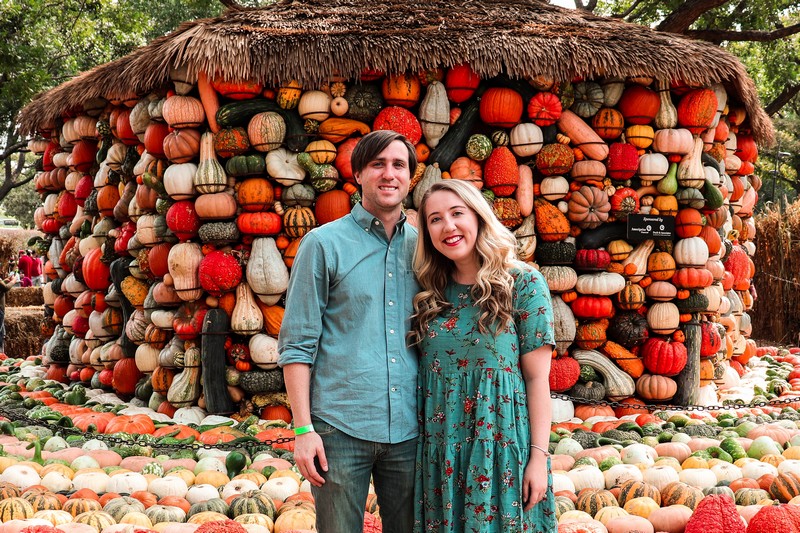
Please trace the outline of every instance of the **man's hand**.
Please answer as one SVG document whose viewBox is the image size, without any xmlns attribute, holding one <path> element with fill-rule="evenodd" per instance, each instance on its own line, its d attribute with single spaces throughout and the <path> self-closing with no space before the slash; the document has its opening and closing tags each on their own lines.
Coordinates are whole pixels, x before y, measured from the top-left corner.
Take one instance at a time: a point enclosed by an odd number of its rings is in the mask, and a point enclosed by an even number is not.
<svg viewBox="0 0 800 533">
<path fill-rule="evenodd" d="M 328 466 L 323 444 L 321 437 L 315 432 L 310 432 L 295 437 L 294 459 L 301 474 L 314 486 L 321 487 L 325 481 L 317 470 L 314 459 L 318 459 L 321 469 L 326 473 L 328 469 Z"/>
</svg>

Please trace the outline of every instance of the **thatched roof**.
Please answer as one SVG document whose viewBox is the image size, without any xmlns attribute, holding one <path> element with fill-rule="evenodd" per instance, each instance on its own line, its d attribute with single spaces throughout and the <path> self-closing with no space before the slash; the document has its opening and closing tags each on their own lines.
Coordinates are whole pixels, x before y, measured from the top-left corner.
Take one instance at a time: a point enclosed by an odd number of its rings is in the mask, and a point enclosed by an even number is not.
<svg viewBox="0 0 800 533">
<path fill-rule="evenodd" d="M 217 18 L 191 21 L 123 58 L 98 67 L 37 97 L 19 115 L 22 130 L 29 133 L 55 120 L 66 110 L 81 106 L 85 100 L 95 97 L 114 99 L 135 93 L 141 95 L 168 85 L 171 67 L 187 64 L 191 77 L 201 70 L 220 74 L 229 79 L 256 79 L 272 85 L 296 78 L 307 87 L 317 86 L 335 72 L 355 80 L 364 67 L 394 72 L 460 64 L 466 61 L 485 78 L 504 72 L 511 77 L 545 76 L 561 80 L 586 77 L 650 75 L 660 79 L 679 79 L 706 84 L 722 82 L 733 98 L 745 105 L 756 140 L 769 144 L 775 139 L 772 123 L 761 107 L 753 81 L 737 58 L 716 45 L 547 4 L 540 0 L 283 0 L 263 9 L 230 11 Z"/>
</svg>

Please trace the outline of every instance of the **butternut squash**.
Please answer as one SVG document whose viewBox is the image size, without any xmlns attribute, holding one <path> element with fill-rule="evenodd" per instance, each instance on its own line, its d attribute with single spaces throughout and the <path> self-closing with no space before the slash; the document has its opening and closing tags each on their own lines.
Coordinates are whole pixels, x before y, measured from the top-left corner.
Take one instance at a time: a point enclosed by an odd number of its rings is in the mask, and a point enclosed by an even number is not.
<svg viewBox="0 0 800 533">
<path fill-rule="evenodd" d="M 557 122 L 558 129 L 564 134 L 569 137 L 574 145 L 578 146 L 581 150 L 588 158 L 601 161 L 608 157 L 609 147 L 592 128 L 592 127 L 576 114 L 568 110 L 563 110 L 561 115 Z"/>
<path fill-rule="evenodd" d="M 216 119 L 216 114 L 220 107 L 218 95 L 214 88 L 212 87 L 209 79 L 206 73 L 202 71 L 198 73 L 198 90 L 201 102 L 204 109 L 209 128 L 212 133 L 216 133 L 221 129 Z"/>
<path fill-rule="evenodd" d="M 655 245 L 654 240 L 648 239 L 638 244 L 623 262 L 623 266 L 630 264 L 634 264 L 636 267 L 636 273 L 629 278 L 631 282 L 636 283 L 642 279 L 647 274 L 647 260 Z"/>
<path fill-rule="evenodd" d="M 371 128 L 365 123 L 351 119 L 334 117 L 327 119 L 320 124 L 318 132 L 319 136 L 326 140 L 335 143 L 340 143 L 357 132 L 361 135 L 365 135 L 371 131 Z"/>
</svg>

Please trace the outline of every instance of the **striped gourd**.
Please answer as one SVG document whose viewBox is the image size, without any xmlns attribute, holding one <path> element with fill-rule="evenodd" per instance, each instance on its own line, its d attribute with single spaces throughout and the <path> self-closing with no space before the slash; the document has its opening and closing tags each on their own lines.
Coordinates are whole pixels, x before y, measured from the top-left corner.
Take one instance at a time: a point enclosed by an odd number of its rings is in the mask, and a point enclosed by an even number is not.
<svg viewBox="0 0 800 533">
<path fill-rule="evenodd" d="M 111 515 L 101 510 L 97 510 L 78 514 L 73 521 L 76 523 L 84 524 L 92 527 L 99 532 L 108 527 L 117 523 Z"/>
<path fill-rule="evenodd" d="M 603 508 L 609 506 L 618 506 L 617 500 L 610 491 L 603 489 L 585 489 L 580 492 L 575 504 L 575 508 L 588 514 L 593 517 Z"/>
<path fill-rule="evenodd" d="M 681 504 L 693 510 L 695 509 L 704 496 L 700 489 L 679 481 L 675 481 L 667 485 L 662 489 L 660 494 L 661 498 L 661 505 L 665 507 L 671 505 Z"/>
<path fill-rule="evenodd" d="M 145 512 L 145 507 L 143 503 L 136 499 L 128 496 L 124 496 L 119 498 L 115 498 L 109 501 L 102 509 L 109 514 L 119 523 L 125 515 L 136 512 L 141 513 Z"/>
<path fill-rule="evenodd" d="M 274 520 L 276 516 L 276 509 L 272 499 L 265 493 L 259 490 L 253 490 L 242 493 L 231 501 L 230 506 L 230 516 L 234 518 L 242 514 L 255 513 L 262 513 Z"/>
<path fill-rule="evenodd" d="M 228 504 L 222 498 L 213 498 L 192 504 L 187 515 L 188 518 L 200 513 L 209 511 L 227 515 L 229 508 Z"/>
<path fill-rule="evenodd" d="M 631 499 L 639 497 L 649 497 L 660 504 L 661 502 L 661 495 L 657 487 L 645 482 L 632 479 L 630 479 L 623 482 L 620 486 L 620 492 L 617 499 L 620 506 L 624 507 L 625 503 Z"/>
<path fill-rule="evenodd" d="M 33 506 L 26 500 L 20 497 L 13 497 L 0 502 L 0 523 L 4 523 L 16 519 L 25 519 L 33 517 L 34 511 Z"/>
<path fill-rule="evenodd" d="M 261 525 L 267 528 L 268 531 L 272 531 L 274 524 L 272 520 L 267 516 L 263 514 L 257 513 L 249 513 L 247 514 L 240 515 L 235 518 L 235 521 L 241 524 L 252 524 Z M 281 505 L 281 510 L 283 507 Z"/>
<path fill-rule="evenodd" d="M 229 516 L 213 511 L 205 511 L 194 514 L 187 521 L 187 523 L 200 525 L 208 522 L 221 521 L 227 520 Z"/>
<path fill-rule="evenodd" d="M 286 235 L 292 238 L 299 238 L 303 236 L 316 226 L 317 222 L 313 211 L 307 207 L 295 206 L 287 208 L 283 216 L 283 221 Z"/>
<path fill-rule="evenodd" d="M 735 501 L 736 505 L 746 506 L 747 505 L 755 505 L 762 501 L 771 498 L 768 492 L 762 489 L 748 488 L 739 488 L 735 493 Z"/>
<path fill-rule="evenodd" d="M 62 505 L 61 500 L 53 492 L 41 490 L 42 491 L 26 491 L 21 497 L 29 502 L 32 506 L 35 512 L 43 510 L 62 510 Z"/>
<path fill-rule="evenodd" d="M 153 505 L 145 510 L 145 513 L 150 520 L 154 524 L 165 522 L 184 522 L 186 518 L 186 513 L 180 507 L 161 505 Z"/>
<path fill-rule="evenodd" d="M 563 496 L 555 496 L 556 512 L 556 519 L 560 518 L 561 515 L 569 511 L 575 510 L 575 505 L 569 497 Z"/>
<path fill-rule="evenodd" d="M 783 503 L 786 503 L 793 498 L 800 495 L 800 475 L 793 472 L 788 471 L 779 474 L 774 478 L 770 486 L 769 491 L 772 497 L 779 500 Z"/>
<path fill-rule="evenodd" d="M 20 496 L 20 492 L 17 486 L 11 483 L 7 482 L 0 482 L 0 499 L 5 500 L 16 497 Z"/>
<path fill-rule="evenodd" d="M 96 500 L 85 498 L 76 498 L 74 499 L 70 499 L 62 505 L 62 509 L 70 513 L 74 517 L 80 514 L 93 511 L 98 511 L 102 510 L 101 504 Z"/>
</svg>

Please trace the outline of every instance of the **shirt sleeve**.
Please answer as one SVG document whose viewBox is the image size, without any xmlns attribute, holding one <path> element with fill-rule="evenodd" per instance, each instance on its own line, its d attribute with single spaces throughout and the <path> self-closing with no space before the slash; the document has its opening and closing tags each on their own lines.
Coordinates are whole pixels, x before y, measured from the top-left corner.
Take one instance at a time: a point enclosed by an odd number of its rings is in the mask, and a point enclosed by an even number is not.
<svg viewBox="0 0 800 533">
<path fill-rule="evenodd" d="M 520 354 L 528 353 L 545 345 L 555 346 L 554 333 L 554 318 L 550 292 L 542 275 L 538 271 L 532 269 L 523 269 L 513 274 L 515 278 L 515 316 L 520 346 Z"/>
<path fill-rule="evenodd" d="M 279 352 L 278 363 L 281 367 L 294 363 L 314 364 L 322 331 L 322 316 L 327 306 L 329 282 L 325 250 L 316 233 L 312 231 L 303 238 L 292 266 L 286 299 L 285 312 L 278 339 L 278 348 Z"/>
</svg>

